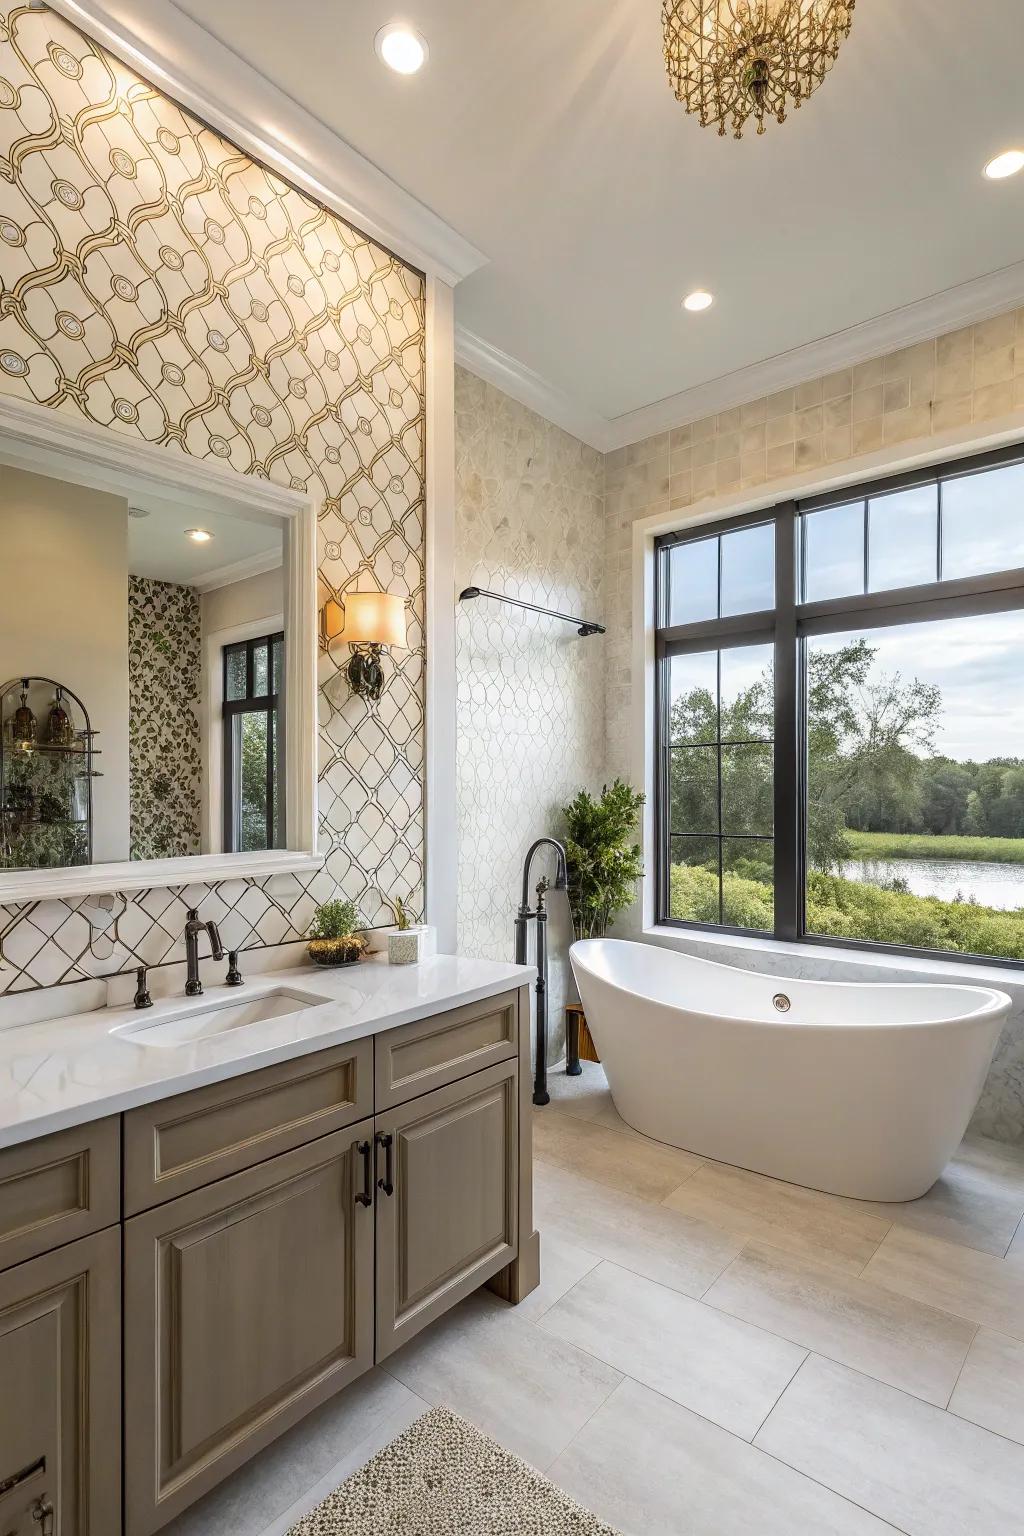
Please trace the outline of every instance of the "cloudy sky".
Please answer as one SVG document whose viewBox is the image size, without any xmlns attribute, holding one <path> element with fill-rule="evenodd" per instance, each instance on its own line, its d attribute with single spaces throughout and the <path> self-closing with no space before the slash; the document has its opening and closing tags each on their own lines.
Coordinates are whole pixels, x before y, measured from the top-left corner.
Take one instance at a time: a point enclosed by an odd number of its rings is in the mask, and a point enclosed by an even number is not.
<svg viewBox="0 0 1024 1536">
<path fill-rule="evenodd" d="M 875 672 L 899 673 L 906 683 L 916 678 L 940 687 L 943 707 L 935 742 L 938 752 L 959 760 L 1012 756 L 1024 757 L 1024 611 L 905 625 L 889 629 L 860 632 L 876 650 Z M 857 635 L 842 635 L 809 642 L 829 649 L 854 639 Z"/>
</svg>

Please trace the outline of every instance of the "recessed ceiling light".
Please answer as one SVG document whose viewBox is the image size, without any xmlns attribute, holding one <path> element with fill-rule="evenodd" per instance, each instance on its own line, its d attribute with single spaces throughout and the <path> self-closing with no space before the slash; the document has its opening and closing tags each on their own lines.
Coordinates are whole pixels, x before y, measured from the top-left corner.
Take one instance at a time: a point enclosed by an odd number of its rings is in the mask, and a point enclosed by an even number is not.
<svg viewBox="0 0 1024 1536">
<path fill-rule="evenodd" d="M 708 309 L 715 302 L 712 294 L 705 290 L 699 289 L 690 293 L 683 301 L 683 307 L 690 312 L 698 312 Z"/>
<path fill-rule="evenodd" d="M 428 46 L 423 36 L 405 23 L 389 23 L 377 32 L 375 40 L 375 50 L 384 63 L 395 72 L 405 75 L 415 74 L 426 61 L 428 56 Z"/>
<path fill-rule="evenodd" d="M 203 544 L 210 541 L 213 536 L 209 531 L 200 528 L 186 529 L 186 536 L 195 543 Z"/>
<path fill-rule="evenodd" d="M 988 162 L 983 170 L 987 178 L 996 180 L 1005 179 L 1015 175 L 1024 169 L 1024 150 L 1016 149 L 1010 149 L 1000 154 Z"/>
</svg>

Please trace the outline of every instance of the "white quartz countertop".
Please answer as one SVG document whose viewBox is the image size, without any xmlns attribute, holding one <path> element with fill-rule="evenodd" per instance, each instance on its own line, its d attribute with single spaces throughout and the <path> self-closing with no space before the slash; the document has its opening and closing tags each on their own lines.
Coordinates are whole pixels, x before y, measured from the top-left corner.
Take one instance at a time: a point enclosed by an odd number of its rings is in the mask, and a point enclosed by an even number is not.
<svg viewBox="0 0 1024 1536">
<path fill-rule="evenodd" d="M 439 954 L 416 965 L 396 967 L 372 962 L 335 970 L 307 965 L 256 976 L 237 989 L 211 985 L 200 998 L 166 997 L 144 1012 L 130 1007 L 107 1007 L 34 1023 L 10 1024 L 0 1029 L 0 1148 L 12 1145 L 365 1036 L 372 1035 L 531 982 L 533 967 Z M 185 1043 L 165 1046 L 145 1045 L 111 1032 L 125 1025 L 147 1028 L 182 1014 L 250 1000 L 281 989 L 315 998 L 315 1004 L 285 1017 L 269 1019 Z"/>
</svg>

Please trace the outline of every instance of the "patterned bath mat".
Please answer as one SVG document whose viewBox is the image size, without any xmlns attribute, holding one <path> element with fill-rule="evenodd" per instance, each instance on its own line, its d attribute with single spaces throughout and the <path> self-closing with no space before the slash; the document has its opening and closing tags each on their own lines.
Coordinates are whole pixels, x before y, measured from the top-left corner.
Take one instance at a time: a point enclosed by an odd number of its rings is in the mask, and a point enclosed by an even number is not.
<svg viewBox="0 0 1024 1536">
<path fill-rule="evenodd" d="M 434 1408 L 423 1416 L 291 1529 L 289 1536 L 618 1536 L 615 1532 L 518 1458 L 447 1409 Z"/>
</svg>

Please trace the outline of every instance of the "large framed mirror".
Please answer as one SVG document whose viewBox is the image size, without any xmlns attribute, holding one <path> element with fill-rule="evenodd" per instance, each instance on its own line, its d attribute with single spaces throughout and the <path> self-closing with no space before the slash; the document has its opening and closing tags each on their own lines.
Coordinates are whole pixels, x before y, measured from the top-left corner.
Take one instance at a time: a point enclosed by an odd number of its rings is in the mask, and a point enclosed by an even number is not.
<svg viewBox="0 0 1024 1536">
<path fill-rule="evenodd" d="M 149 444 L 17 401 L 0 400 L 0 807 L 0 903 L 315 868 L 316 854 L 316 503 L 304 493 L 238 474 L 216 461 Z"/>
</svg>

